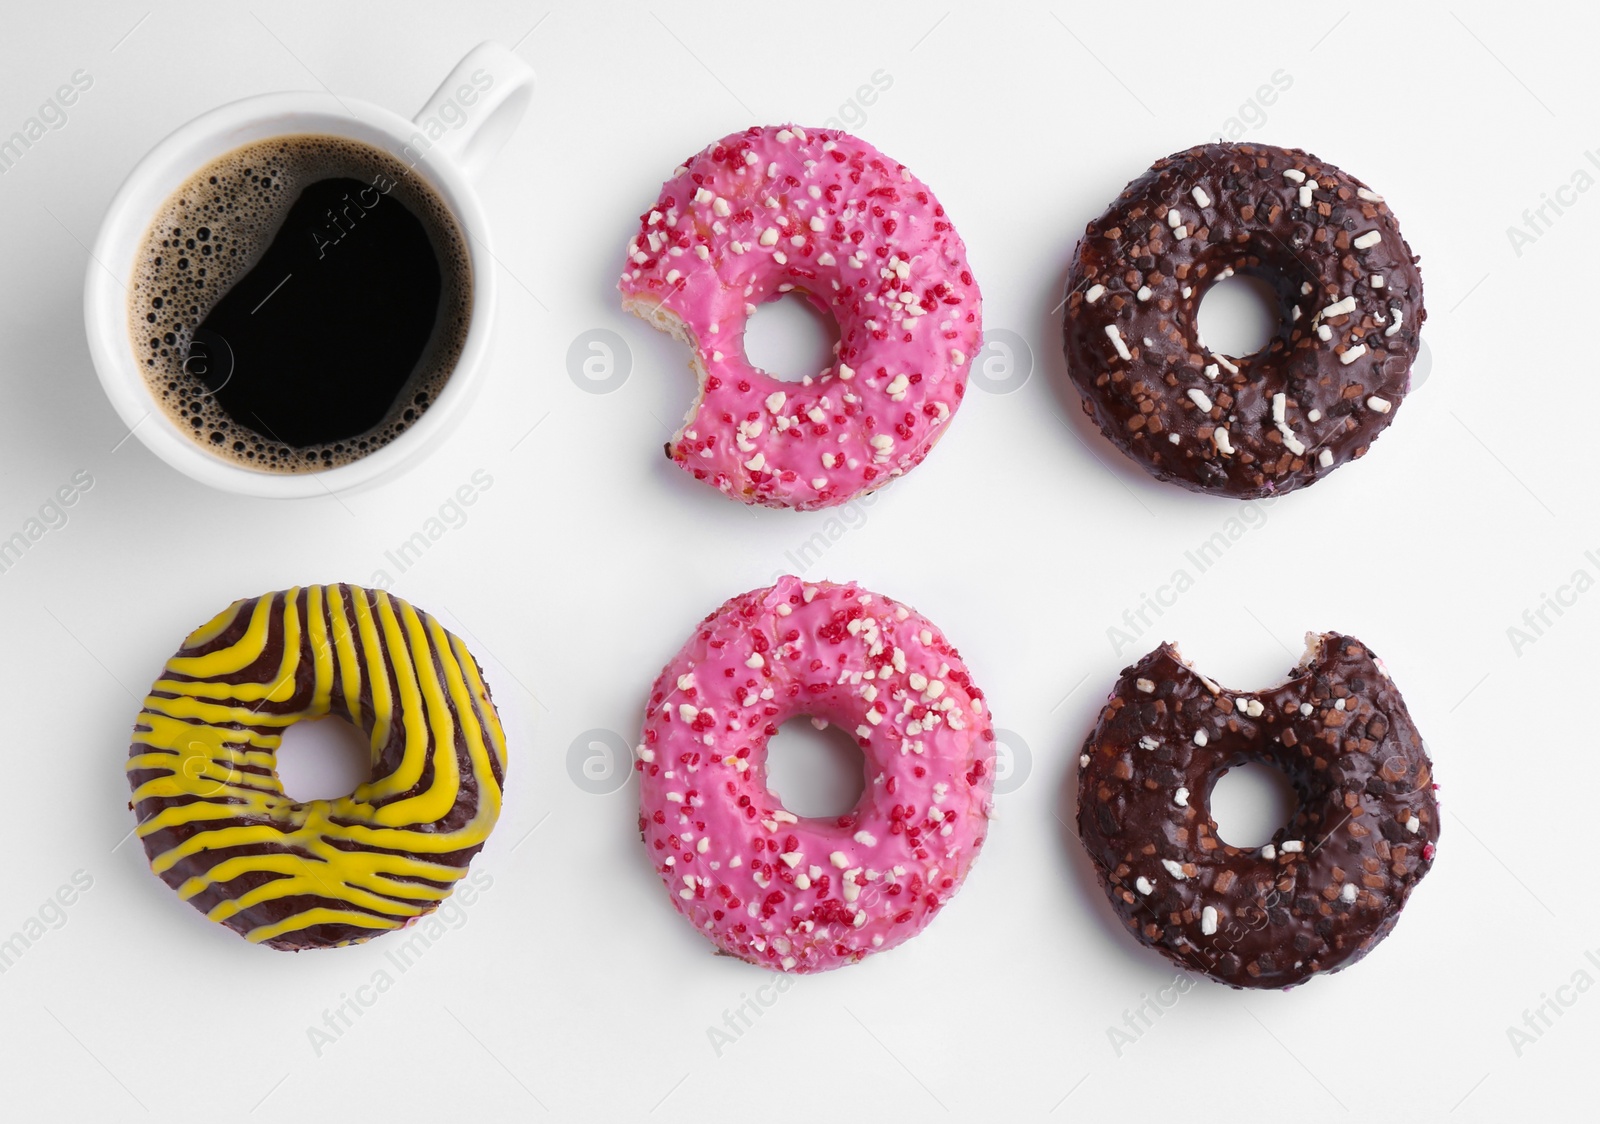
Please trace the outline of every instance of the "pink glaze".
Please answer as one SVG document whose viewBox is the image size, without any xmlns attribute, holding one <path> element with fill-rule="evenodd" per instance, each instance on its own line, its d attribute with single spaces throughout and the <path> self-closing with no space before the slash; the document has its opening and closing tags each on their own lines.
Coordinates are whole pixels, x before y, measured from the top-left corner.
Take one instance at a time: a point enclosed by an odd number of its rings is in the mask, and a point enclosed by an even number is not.
<svg viewBox="0 0 1600 1124">
<path fill-rule="evenodd" d="M 735 597 L 706 619 L 653 687 L 639 749 L 642 839 L 678 910 L 726 953 L 775 970 L 801 973 L 827 970 L 897 945 L 919 932 L 959 887 L 984 841 L 992 804 L 994 737 L 981 691 L 974 687 L 958 653 L 931 623 L 907 607 L 856 587 L 784 577 L 774 586 Z M 803 818 L 787 812 L 767 787 L 766 744 L 786 719 L 811 715 L 853 730 L 866 760 L 867 784 L 856 809 L 835 819 Z"/>
<path fill-rule="evenodd" d="M 926 456 L 964 396 L 967 366 L 981 345 L 981 297 L 967 265 L 965 246 L 931 192 L 904 167 L 848 133 L 792 126 L 749 129 L 719 141 L 676 169 L 628 245 L 628 263 L 619 283 L 625 308 L 689 343 L 701 389 L 696 404 L 667 447 L 668 456 L 692 475 L 747 503 L 802 509 L 835 506 L 910 470 Z M 782 381 L 750 365 L 742 346 L 747 319 L 760 304 L 796 290 L 837 320 L 840 337 L 836 364 L 798 383 Z"/>
</svg>

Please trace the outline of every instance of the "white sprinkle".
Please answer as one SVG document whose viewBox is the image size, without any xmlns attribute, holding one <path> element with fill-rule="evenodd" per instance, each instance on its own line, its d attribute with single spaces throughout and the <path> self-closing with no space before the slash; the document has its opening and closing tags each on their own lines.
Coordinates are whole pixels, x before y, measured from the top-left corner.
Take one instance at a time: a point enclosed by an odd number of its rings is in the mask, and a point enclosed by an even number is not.
<svg viewBox="0 0 1600 1124">
<path fill-rule="evenodd" d="M 817 263 L 822 266 L 835 266 L 836 260 L 830 252 L 825 251 L 817 256 Z"/>
<path fill-rule="evenodd" d="M 1298 840 L 1289 840 L 1282 843 L 1281 850 L 1285 853 L 1299 853 L 1303 851 L 1303 842 Z"/>
<path fill-rule="evenodd" d="M 765 229 L 759 238 L 760 245 L 769 247 L 774 245 L 778 242 L 779 233 L 776 228 L 770 227 Z"/>
<path fill-rule="evenodd" d="M 1080 754 L 1080 768 L 1084 768 L 1087 767 L 1091 759 L 1089 754 Z"/>
<path fill-rule="evenodd" d="M 1220 371 L 1219 365 L 1215 363 L 1205 365 L 1203 372 L 1207 378 L 1214 381 L 1219 377 Z"/>
<path fill-rule="evenodd" d="M 1320 421 L 1322 416 L 1321 411 L 1317 409 L 1313 409 L 1307 412 L 1307 420 L 1313 423 Z"/>
<path fill-rule="evenodd" d="M 1235 451 L 1231 444 L 1229 432 L 1225 427 L 1218 427 L 1213 432 L 1213 439 L 1219 453 L 1223 455 L 1230 455 Z"/>
<path fill-rule="evenodd" d="M 843 852 L 835 851 L 830 854 L 830 862 L 835 868 L 843 869 L 849 865 L 849 858 Z"/>
<path fill-rule="evenodd" d="M 1418 818 L 1413 815 L 1408 820 L 1405 825 L 1407 831 L 1411 833 L 1416 833 L 1420 827 L 1420 822 Z"/>
<path fill-rule="evenodd" d="M 705 204 L 711 201 L 716 197 L 704 187 L 700 187 L 696 192 L 694 199 L 698 204 Z"/>
<path fill-rule="evenodd" d="M 1284 178 L 1297 184 L 1303 182 L 1306 178 L 1303 172 L 1292 168 L 1283 170 Z"/>
<path fill-rule="evenodd" d="M 1218 923 L 1218 915 L 1215 908 L 1210 905 L 1203 907 L 1201 919 L 1201 931 L 1203 935 L 1209 936 L 1216 934 Z"/>
<path fill-rule="evenodd" d="M 1162 859 L 1162 864 L 1171 876 L 1178 881 L 1183 881 L 1187 879 L 1181 864 L 1171 859 Z"/>
<path fill-rule="evenodd" d="M 1215 356 L 1217 363 L 1234 375 L 1238 373 L 1238 367 L 1226 357 L 1219 354 Z"/>
<path fill-rule="evenodd" d="M 1189 791 L 1186 787 L 1179 787 L 1174 794 L 1174 803 L 1179 806 L 1188 807 Z"/>
<path fill-rule="evenodd" d="M 1353 247 L 1358 250 L 1363 250 L 1378 244 L 1382 239 L 1381 231 L 1372 230 L 1355 238 L 1352 242 Z"/>
<path fill-rule="evenodd" d="M 866 830 L 856 832 L 853 838 L 856 842 L 864 846 L 875 846 L 877 842 L 876 837 Z"/>
<path fill-rule="evenodd" d="M 1105 285 L 1095 284 L 1086 291 L 1084 296 L 1087 303 L 1094 303 L 1106 292 Z"/>
<path fill-rule="evenodd" d="M 687 722 L 693 722 L 697 717 L 699 713 L 698 709 L 691 704 L 686 703 L 680 704 L 679 711 L 679 716 L 682 721 Z"/>
<path fill-rule="evenodd" d="M 1260 853 L 1262 859 L 1271 860 L 1276 857 L 1276 851 L 1273 845 L 1269 843 L 1261 848 Z"/>
<path fill-rule="evenodd" d="M 1209 741 L 1209 737 L 1204 729 L 1198 729 L 1193 736 L 1193 741 L 1195 745 L 1202 747 L 1206 746 Z"/>
<path fill-rule="evenodd" d="M 1181 217 L 1176 207 L 1168 209 L 1167 218 L 1169 227 L 1176 229 L 1182 222 Z"/>
<path fill-rule="evenodd" d="M 1146 678 L 1138 678 L 1135 685 L 1137 690 L 1143 693 L 1153 693 L 1155 689 L 1155 684 L 1150 680 Z"/>
<path fill-rule="evenodd" d="M 1299 193 L 1299 203 L 1302 208 L 1309 208 L 1313 202 L 1313 191 L 1319 186 L 1316 180 L 1308 180 L 1300 186 Z"/>
<path fill-rule="evenodd" d="M 685 673 L 678 677 L 676 684 L 679 690 L 687 691 L 695 686 L 695 680 L 692 673 Z"/>
<path fill-rule="evenodd" d="M 1349 348 L 1340 355 L 1340 360 L 1342 365 L 1348 365 L 1365 354 L 1367 350 L 1365 344 L 1358 344 L 1353 347 Z"/>
<path fill-rule="evenodd" d="M 1384 202 L 1384 196 L 1364 188 L 1359 188 L 1357 191 L 1357 197 L 1365 201 L 1374 202 Z"/>
<path fill-rule="evenodd" d="M 1207 395 L 1202 391 L 1197 388 L 1188 388 L 1187 395 L 1194 404 L 1203 412 L 1208 412 L 1213 408 L 1213 404 Z"/>
<path fill-rule="evenodd" d="M 1355 310 L 1356 305 L 1355 298 L 1351 295 L 1322 309 L 1318 315 L 1323 318 L 1328 318 L 1351 313 Z"/>
<path fill-rule="evenodd" d="M 1343 902 L 1350 903 L 1354 903 L 1358 895 L 1358 889 L 1354 884 L 1346 883 L 1342 887 L 1340 893 L 1340 897 Z"/>
<path fill-rule="evenodd" d="M 813 215 L 810 220 L 809 225 L 810 229 L 815 232 L 823 232 L 826 228 L 826 223 L 819 215 Z"/>
<path fill-rule="evenodd" d="M 1142 302 L 1148 301 L 1153 291 L 1147 286 L 1141 286 L 1136 293 L 1136 299 Z"/>
<path fill-rule="evenodd" d="M 802 860 L 804 855 L 800 852 L 784 852 L 778 857 L 793 870 Z"/>
<path fill-rule="evenodd" d="M 765 662 L 763 656 L 758 652 L 753 652 L 745 662 L 745 667 L 753 669 L 758 669 L 764 666 Z"/>
<path fill-rule="evenodd" d="M 1140 738 L 1139 743 L 1140 748 L 1147 750 L 1153 750 L 1159 747 L 1159 741 L 1150 735 L 1145 735 Z"/>
<path fill-rule="evenodd" d="M 1393 314 L 1393 322 L 1386 328 L 1384 333 L 1385 337 L 1390 337 L 1399 331 L 1403 322 L 1403 308 L 1398 304 L 1393 304 L 1390 306 Z"/>
<path fill-rule="evenodd" d="M 1105 327 L 1105 333 L 1112 342 L 1120 358 L 1127 361 L 1132 359 L 1131 353 L 1120 335 L 1117 325 L 1112 324 Z"/>
<path fill-rule="evenodd" d="M 1317 326 L 1317 333 L 1320 340 L 1327 341 L 1332 338 L 1332 332 L 1330 327 L 1326 324 L 1322 324 Z"/>
<path fill-rule="evenodd" d="M 1369 283 L 1372 288 L 1380 290 L 1385 287 L 1385 279 L 1383 275 L 1379 274 L 1374 274 L 1369 277 Z"/>
<path fill-rule="evenodd" d="M 893 438 L 886 434 L 877 434 L 872 437 L 871 444 L 875 450 L 882 454 L 893 448 L 894 443 Z"/>
<path fill-rule="evenodd" d="M 744 467 L 751 471 L 762 471 L 765 467 L 764 454 L 758 451 L 748 460 L 744 463 Z"/>
<path fill-rule="evenodd" d="M 774 392 L 766 398 L 765 404 L 768 411 L 775 414 L 781 411 L 786 402 L 786 395 L 782 392 Z"/>
<path fill-rule="evenodd" d="M 726 199 L 719 197 L 713 201 L 712 208 L 714 214 L 720 217 L 725 217 L 731 214 L 731 208 Z"/>
<path fill-rule="evenodd" d="M 846 364 L 841 363 L 839 366 L 839 378 L 844 381 L 849 381 L 854 377 L 855 371 Z"/>
<path fill-rule="evenodd" d="M 1372 396 L 1367 399 L 1367 406 L 1376 412 L 1385 414 L 1389 412 L 1392 407 L 1388 401 L 1378 396 Z"/>
<path fill-rule="evenodd" d="M 1197 186 L 1191 190 L 1191 195 L 1198 207 L 1205 208 L 1211 206 L 1211 200 L 1201 187 Z"/>
<path fill-rule="evenodd" d="M 708 837 L 703 837 L 696 843 L 696 849 L 697 853 L 704 854 L 708 852 L 710 842 Z"/>
<path fill-rule="evenodd" d="M 1153 890 L 1153 884 L 1146 878 L 1141 876 L 1136 879 L 1135 886 L 1136 890 L 1142 895 L 1149 895 Z"/>
</svg>

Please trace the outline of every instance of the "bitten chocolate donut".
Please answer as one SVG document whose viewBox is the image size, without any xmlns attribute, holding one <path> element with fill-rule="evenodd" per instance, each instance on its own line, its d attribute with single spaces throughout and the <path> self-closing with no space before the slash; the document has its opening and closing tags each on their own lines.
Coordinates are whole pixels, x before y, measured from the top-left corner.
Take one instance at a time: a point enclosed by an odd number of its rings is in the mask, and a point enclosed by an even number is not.
<svg viewBox="0 0 1600 1124">
<path fill-rule="evenodd" d="M 197 909 L 255 943 L 290 950 L 357 943 L 432 912 L 447 897 L 487 838 L 499 814 L 506 758 L 504 734 L 479 666 L 460 640 L 402 599 L 347 584 L 290 589 L 236 602 L 188 636 L 144 701 L 126 764 L 140 836 L 153 871 Z M 286 797 L 276 772 L 276 753 L 287 725 L 330 715 L 350 721 L 369 737 L 372 775 L 348 797 L 299 803 Z"/>
<path fill-rule="evenodd" d="M 1068 279 L 1064 335 L 1068 370 L 1087 412 L 1110 441 L 1156 477 L 1194 490 L 1256 499 L 1306 486 L 1366 451 L 1391 420 L 1407 392 L 1425 313 L 1418 265 L 1383 198 L 1346 173 L 1300 150 L 1249 144 L 1206 144 L 1163 159 L 1129 185 L 1080 240 Z M 1238 272 L 1263 278 L 1277 293 L 1281 328 L 1265 349 L 1234 358 L 1207 349 L 1197 330 L 1197 311 L 1208 287 Z"/>
<path fill-rule="evenodd" d="M 1390 933 L 1411 891 L 1432 866 L 1440 825 L 1429 757 L 1404 703 L 1380 661 L 1355 638 L 1331 633 L 1309 637 L 1308 653 L 1284 685 L 1258 693 L 1227 690 L 1189 668 L 1172 645 L 1164 644 L 1124 672 L 1081 753 L 1077 819 L 1079 835 L 1115 911 L 1141 941 L 1182 967 L 1239 988 L 1285 988 L 1355 963 Z M 1241 849 L 1221 841 L 1208 807 L 1212 786 L 1227 769 L 1254 760 L 1280 768 L 1291 780 L 1299 803 L 1291 821 L 1260 849 Z"/>
</svg>

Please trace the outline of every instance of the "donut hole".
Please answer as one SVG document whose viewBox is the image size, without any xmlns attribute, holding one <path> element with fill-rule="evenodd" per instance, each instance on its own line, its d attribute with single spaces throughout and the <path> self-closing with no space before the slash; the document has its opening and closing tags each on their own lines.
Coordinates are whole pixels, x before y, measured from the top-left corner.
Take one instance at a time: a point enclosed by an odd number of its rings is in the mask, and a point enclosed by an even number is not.
<svg viewBox="0 0 1600 1124">
<path fill-rule="evenodd" d="M 366 737 L 356 726 L 340 717 L 331 715 L 290 724 L 283 732 L 281 745 L 276 754 L 276 771 L 286 795 L 298 804 L 315 800 L 332 800 L 349 795 L 372 775 L 371 751 Z"/>
<path fill-rule="evenodd" d="M 744 339 L 745 356 L 751 364 L 777 380 L 799 382 L 808 377 L 816 377 L 835 363 L 840 331 L 834 318 L 797 288 L 759 306 L 747 322 Z"/>
<path fill-rule="evenodd" d="M 1291 822 L 1298 805 L 1295 789 L 1289 777 L 1280 769 L 1259 761 L 1243 761 L 1225 769 L 1213 783 L 1207 799 L 1208 808 L 1218 836 L 1225 844 L 1245 849 L 1257 848 L 1271 841 L 1276 832 Z"/>
<path fill-rule="evenodd" d="M 866 762 L 859 744 L 846 729 L 819 718 L 798 717 L 785 722 L 767 744 L 767 786 L 770 793 L 792 814 L 809 818 L 832 818 L 847 814 L 856 807 L 865 788 Z"/>
<path fill-rule="evenodd" d="M 1217 282 L 1202 293 L 1196 321 L 1201 338 L 1207 350 L 1234 358 L 1246 357 L 1264 349 L 1284 330 L 1280 286 L 1264 275 L 1242 270 Z"/>
</svg>

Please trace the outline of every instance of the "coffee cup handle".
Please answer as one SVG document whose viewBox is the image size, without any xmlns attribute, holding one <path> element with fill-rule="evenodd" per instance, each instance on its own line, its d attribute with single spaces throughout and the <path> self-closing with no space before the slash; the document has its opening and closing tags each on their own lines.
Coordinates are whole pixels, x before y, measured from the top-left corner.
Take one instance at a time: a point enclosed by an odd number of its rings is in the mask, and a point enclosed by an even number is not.
<svg viewBox="0 0 1600 1124">
<path fill-rule="evenodd" d="M 437 151 L 453 162 L 472 180 L 481 176 L 520 121 L 530 101 L 535 80 L 534 70 L 500 43 L 485 40 L 468 52 L 446 77 L 412 121 L 432 143 L 429 155 Z"/>
</svg>

